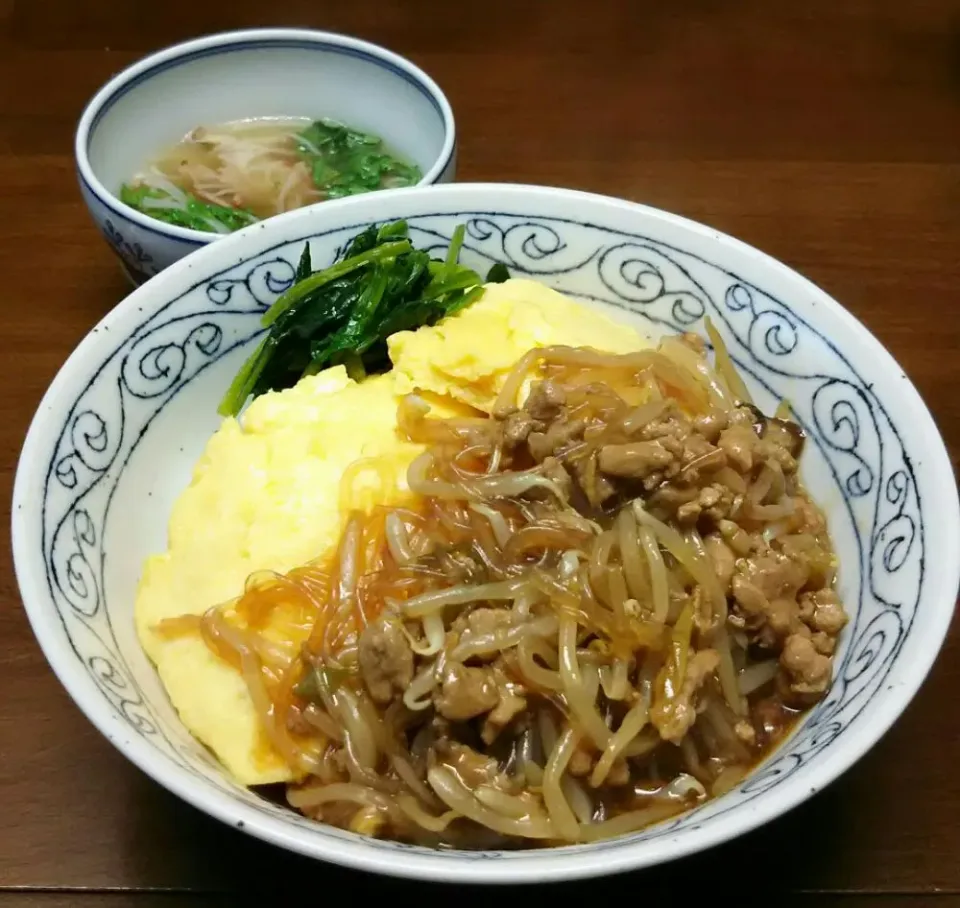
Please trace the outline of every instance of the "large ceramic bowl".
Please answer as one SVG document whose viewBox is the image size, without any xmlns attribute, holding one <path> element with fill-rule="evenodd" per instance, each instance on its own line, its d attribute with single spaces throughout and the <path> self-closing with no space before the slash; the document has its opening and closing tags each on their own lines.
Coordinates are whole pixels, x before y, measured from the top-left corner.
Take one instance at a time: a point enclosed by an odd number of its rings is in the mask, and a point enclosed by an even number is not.
<svg viewBox="0 0 960 908">
<path fill-rule="evenodd" d="M 872 335 L 827 294 L 772 258 L 710 229 L 651 208 L 575 192 L 522 186 L 461 185 L 407 190 L 334 202 L 275 218 L 208 247 L 171 267 L 132 294 L 91 331 L 58 374 L 37 411 L 23 449 L 14 493 L 13 534 L 16 570 L 26 610 L 49 662 L 79 706 L 116 747 L 156 780 L 198 808 L 262 839 L 310 856 L 382 873 L 463 882 L 543 881 L 592 875 L 652 865 L 733 838 L 802 803 L 848 768 L 889 728 L 921 685 L 938 651 L 953 611 L 960 567 L 960 521 L 952 467 L 931 417 L 909 379 Z M 168 513 L 217 421 L 215 405 L 260 331 L 259 315 L 290 282 L 305 239 L 311 242 L 314 263 L 329 261 L 341 244 L 370 221 L 408 218 L 415 243 L 443 250 L 457 224 L 466 223 L 465 260 L 483 268 L 496 261 L 548 283 L 652 334 L 701 328 L 707 314 L 716 323 L 759 404 L 768 410 L 786 396 L 810 436 L 802 472 L 824 507 L 842 561 L 841 592 L 852 614 L 836 663 L 835 685 L 786 743 L 735 790 L 683 816 L 619 840 L 553 850 L 473 853 L 434 851 L 373 840 L 311 823 L 234 785 L 182 727 L 135 636 L 131 611 L 140 565 L 148 554 L 163 548 Z"/>
<path fill-rule="evenodd" d="M 119 202 L 120 187 L 151 158 L 199 125 L 258 117 L 329 117 L 378 136 L 422 170 L 421 186 L 453 180 L 456 163 L 456 132 L 452 108 L 438 85 L 416 65 L 385 48 L 345 35 L 305 29 L 266 28 L 228 32 L 194 39 L 156 52 L 120 72 L 98 91 L 83 112 L 75 136 L 75 153 L 81 194 L 94 220 L 132 280 L 138 284 L 184 256 L 222 236 L 160 222 Z"/>
</svg>

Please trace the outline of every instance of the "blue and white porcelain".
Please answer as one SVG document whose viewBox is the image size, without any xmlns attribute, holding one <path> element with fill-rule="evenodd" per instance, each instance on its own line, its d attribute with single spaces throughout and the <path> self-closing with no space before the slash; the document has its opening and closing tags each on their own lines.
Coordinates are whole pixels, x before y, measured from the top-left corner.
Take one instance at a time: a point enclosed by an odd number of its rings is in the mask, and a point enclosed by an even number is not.
<svg viewBox="0 0 960 908">
<path fill-rule="evenodd" d="M 817 287 L 775 260 L 712 229 L 648 207 L 567 190 L 505 185 L 456 185 L 356 197 L 286 214 L 227 237 L 171 267 L 129 296 L 90 332 L 60 371 L 39 406 L 24 445 L 15 483 L 12 526 L 16 572 L 26 610 L 46 657 L 77 705 L 115 746 L 158 782 L 200 809 L 255 836 L 306 855 L 381 873 L 466 883 L 561 880 L 649 866 L 731 839 L 787 811 L 827 785 L 863 755 L 895 721 L 919 688 L 938 653 L 954 609 L 960 573 L 960 512 L 950 460 L 930 414 L 905 373 L 866 328 Z M 135 636 L 131 610 L 140 566 L 147 554 L 164 549 L 169 510 L 218 421 L 216 404 L 260 332 L 259 315 L 291 281 L 304 244 L 310 242 L 314 263 L 328 262 L 347 239 L 373 221 L 407 218 L 414 242 L 442 252 L 458 224 L 466 224 L 465 261 L 482 269 L 501 261 L 517 275 L 531 275 L 653 335 L 702 328 L 706 315 L 716 324 L 757 401 L 768 412 L 786 397 L 810 437 L 802 464 L 804 479 L 825 509 L 841 561 L 840 591 L 853 617 L 842 638 L 833 688 L 782 747 L 735 790 L 681 817 L 618 840 L 553 850 L 466 853 L 401 846 L 319 826 L 234 785 L 181 725 Z"/>
<path fill-rule="evenodd" d="M 347 36 L 314 30 L 269 28 L 221 33 L 178 44 L 146 57 L 115 76 L 91 100 L 81 117 L 74 142 L 81 193 L 98 227 L 135 283 L 141 283 L 177 260 L 222 236 L 162 223 L 124 205 L 116 198 L 121 186 L 153 156 L 197 126 L 253 117 L 329 117 L 376 135 L 422 169 L 421 186 L 452 181 L 456 165 L 456 129 L 451 105 L 435 81 L 411 62 L 382 47 Z"/>
</svg>

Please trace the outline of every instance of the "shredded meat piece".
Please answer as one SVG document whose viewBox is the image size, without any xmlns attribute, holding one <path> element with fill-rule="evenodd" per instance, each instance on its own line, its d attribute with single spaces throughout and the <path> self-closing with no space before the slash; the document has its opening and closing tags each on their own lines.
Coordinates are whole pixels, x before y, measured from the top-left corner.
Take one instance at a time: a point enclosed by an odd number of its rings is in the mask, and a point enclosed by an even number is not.
<svg viewBox="0 0 960 908">
<path fill-rule="evenodd" d="M 453 721 L 465 721 L 488 712 L 496 706 L 500 698 L 495 678 L 490 670 L 484 667 L 471 667 L 458 663 L 446 667 L 443 673 L 440 689 L 434 693 L 434 704 L 438 712 L 444 717 Z"/>
<path fill-rule="evenodd" d="M 734 498 L 729 489 L 718 484 L 704 487 L 697 494 L 695 498 L 678 507 L 676 515 L 679 522 L 686 524 L 696 524 L 702 515 L 714 522 L 718 522 L 729 514 L 734 505 Z"/>
<path fill-rule="evenodd" d="M 803 594 L 800 599 L 801 611 L 808 613 L 809 617 L 805 622 L 814 630 L 832 636 L 837 636 L 847 623 L 848 618 L 836 593 L 829 589 L 822 589 L 812 592 Z"/>
<path fill-rule="evenodd" d="M 509 450 L 526 443 L 531 454 L 538 462 L 568 446 L 570 442 L 581 435 L 585 425 L 581 420 L 564 420 L 563 413 L 566 395 L 562 387 L 549 380 L 534 382 L 523 408 L 506 415 L 502 423 L 503 437 Z"/>
<path fill-rule="evenodd" d="M 546 458 L 542 463 L 543 473 L 547 478 L 552 480 L 559 486 L 566 497 L 569 498 L 572 486 L 572 478 L 563 465 L 557 458 L 551 456 Z"/>
<path fill-rule="evenodd" d="M 808 570 L 802 562 L 767 548 L 737 562 L 731 586 L 734 599 L 733 624 L 742 627 L 753 634 L 752 640 L 767 649 L 776 649 L 787 636 L 805 629 L 801 619 L 801 610 L 797 600 L 798 593 L 808 579 Z"/>
<path fill-rule="evenodd" d="M 674 513 L 678 511 L 681 507 L 697 500 L 699 492 L 696 488 L 683 486 L 683 487 L 667 483 L 658 488 L 648 500 L 648 506 Z"/>
<path fill-rule="evenodd" d="M 826 656 L 833 656 L 836 650 L 837 642 L 836 638 L 823 632 L 814 632 L 810 637 L 812 643 L 819 653 Z"/>
<path fill-rule="evenodd" d="M 501 730 L 526 708 L 527 702 L 518 692 L 521 688 L 515 684 L 506 683 L 500 689 L 500 700 L 496 707 L 488 714 L 482 734 L 486 743 L 492 743 Z"/>
<path fill-rule="evenodd" d="M 726 465 L 726 456 L 723 451 L 718 448 L 712 446 L 693 457 L 686 448 L 683 458 L 684 464 L 681 475 L 683 482 L 694 483 L 700 482 L 703 475 L 713 473 Z M 691 438 L 701 438 L 701 436 L 691 436 Z"/>
<path fill-rule="evenodd" d="M 615 494 L 616 490 L 613 484 L 599 469 L 596 455 L 591 456 L 577 460 L 573 466 L 578 483 L 590 505 L 598 509 Z"/>
<path fill-rule="evenodd" d="M 527 441 L 529 436 L 535 431 L 542 430 L 543 426 L 539 423 L 525 410 L 519 410 L 508 415 L 503 422 L 503 435 L 505 444 L 511 449 Z"/>
<path fill-rule="evenodd" d="M 748 554 L 757 547 L 757 540 L 753 538 L 736 523 L 728 519 L 721 519 L 718 523 L 718 529 L 724 540 L 737 555 L 744 556 Z"/>
<path fill-rule="evenodd" d="M 524 408 L 535 420 L 550 421 L 557 417 L 566 401 L 566 395 L 562 387 L 549 380 L 544 380 L 533 383 L 529 394 L 524 404 Z"/>
<path fill-rule="evenodd" d="M 469 638 L 496 636 L 514 625 L 514 616 L 510 610 L 486 607 L 479 607 L 462 614 L 455 619 L 447 636 L 449 650 L 455 648 L 465 635 Z M 497 651 L 480 655 L 472 655 L 469 659 L 484 662 L 492 662 L 498 657 Z"/>
<path fill-rule="evenodd" d="M 677 510 L 677 520 L 681 523 L 689 525 L 697 522 L 700 518 L 700 513 L 704 509 L 697 497 L 690 501 L 684 502 Z"/>
<path fill-rule="evenodd" d="M 413 679 L 414 657 L 406 636 L 397 619 L 386 614 L 367 626 L 359 637 L 358 650 L 358 659 L 362 678 L 372 698 L 378 703 L 385 704 L 391 701 L 395 692 L 403 692 Z"/>
<path fill-rule="evenodd" d="M 798 631 L 799 617 L 795 601 L 781 598 L 768 601 L 766 616 L 768 629 L 773 633 L 773 639 L 768 641 L 768 645 L 773 646 L 776 640 L 783 640 L 789 633 Z"/>
<path fill-rule="evenodd" d="M 309 735 L 314 727 L 304 718 L 302 709 L 298 704 L 294 704 L 288 711 L 285 725 L 290 732 L 297 735 Z"/>
<path fill-rule="evenodd" d="M 759 439 L 751 427 L 740 425 L 733 425 L 723 430 L 720 434 L 717 445 L 725 454 L 730 463 L 739 470 L 746 473 L 753 469 L 754 455 Z"/>
<path fill-rule="evenodd" d="M 728 419 L 731 426 L 736 425 L 750 427 L 758 437 L 764 424 L 767 420 L 758 408 L 749 404 L 745 404 L 736 408 L 730 412 Z"/>
<path fill-rule="evenodd" d="M 803 431 L 794 421 L 773 418 L 767 421 L 763 434 L 763 439 L 782 448 L 796 458 L 801 452 L 805 441 Z"/>
<path fill-rule="evenodd" d="M 469 629 L 471 634 L 484 635 L 507 629 L 513 625 L 514 619 L 512 612 L 502 608 L 478 607 L 459 617 L 453 623 L 453 629 Z"/>
<path fill-rule="evenodd" d="M 756 537 L 750 539 L 751 552 L 737 561 L 731 581 L 733 599 L 729 623 L 746 631 L 750 642 L 780 654 L 781 673 L 778 677 L 778 686 L 787 702 L 797 705 L 808 705 L 820 697 L 829 686 L 838 636 L 848 619 L 836 593 L 830 588 L 808 589 L 809 585 L 826 582 L 822 568 L 817 564 L 823 553 L 818 549 L 790 548 L 778 552 Z M 724 540 L 732 550 L 739 531 L 731 522 L 721 522 L 719 529 Z M 742 536 L 740 542 L 743 549 L 746 541 Z M 709 553 L 716 543 L 710 543 Z"/>
<path fill-rule="evenodd" d="M 467 745 L 441 737 L 434 747 L 434 752 L 439 760 L 454 770 L 463 783 L 472 789 L 485 785 L 493 786 L 508 791 L 513 787 L 495 759 L 482 755 Z"/>
<path fill-rule="evenodd" d="M 704 649 L 696 652 L 688 660 L 683 685 L 670 709 L 661 710 L 655 709 L 651 711 L 651 722 L 657 729 L 662 739 L 679 744 L 696 719 L 697 712 L 694 702 L 695 695 L 706 679 L 715 672 L 719 662 L 719 654 L 713 649 Z"/>
<path fill-rule="evenodd" d="M 671 406 L 664 413 L 661 417 L 650 422 L 639 432 L 642 440 L 660 440 L 662 444 L 678 456 L 682 448 L 682 440 L 689 430 L 688 421 L 676 415 L 675 409 Z"/>
<path fill-rule="evenodd" d="M 768 602 L 759 589 L 742 574 L 735 574 L 732 579 L 732 590 L 737 608 L 734 614 L 743 619 L 741 626 L 755 628 L 762 623 L 762 619 L 768 607 Z"/>
<path fill-rule="evenodd" d="M 785 474 L 795 473 L 798 466 L 797 461 L 787 449 L 777 444 L 772 443 L 766 440 L 761 440 L 758 446 L 758 452 L 760 456 L 769 460 L 777 464 Z"/>
<path fill-rule="evenodd" d="M 606 445 L 600 449 L 598 465 L 603 472 L 615 476 L 642 479 L 658 471 L 662 471 L 675 460 L 675 456 L 658 441 L 640 441 L 623 444 Z"/>
<path fill-rule="evenodd" d="M 494 673 L 498 689 L 499 701 L 486 717 L 481 734 L 485 743 L 491 744 L 505 727 L 510 724 L 516 716 L 520 715 L 527 707 L 526 692 L 522 686 L 510 680 L 505 673 L 497 668 Z"/>
<path fill-rule="evenodd" d="M 548 428 L 530 433 L 528 440 L 529 451 L 535 460 L 540 461 L 554 454 L 558 454 L 566 451 L 583 437 L 586 426 L 583 420 L 577 419 L 570 420 L 558 420 L 550 424 Z"/>
<path fill-rule="evenodd" d="M 691 466 L 699 462 L 705 457 L 713 457 L 720 460 L 719 465 L 725 464 L 725 458 L 720 449 L 709 442 L 700 434 L 696 432 L 690 432 L 682 438 L 682 448 L 681 461 L 686 470 Z"/>
<path fill-rule="evenodd" d="M 831 658 L 818 652 L 811 638 L 798 633 L 790 636 L 785 641 L 780 658 L 781 665 L 785 671 L 785 686 L 784 697 L 798 704 L 805 704 L 816 700 L 826 691 L 831 679 Z"/>
<path fill-rule="evenodd" d="M 443 570 L 450 576 L 459 582 L 480 581 L 486 573 L 484 568 L 476 557 L 459 548 L 452 548 L 445 551 L 436 553 L 436 559 Z"/>
<path fill-rule="evenodd" d="M 682 523 L 695 526 L 702 517 L 713 524 L 730 516 L 739 507 L 740 499 L 734 490 L 714 479 L 715 473 L 728 465 L 728 454 L 718 442 L 728 430 L 726 414 L 721 411 L 710 411 L 692 420 L 671 405 L 661 416 L 645 425 L 638 433 L 638 440 L 626 442 L 611 442 L 601 447 L 598 464 L 600 471 L 615 479 L 635 480 Z M 760 441 L 750 426 L 742 426 L 755 444 Z"/>
<path fill-rule="evenodd" d="M 807 580 L 807 572 L 802 564 L 782 554 L 769 550 L 766 553 L 745 559 L 739 565 L 743 577 L 753 585 L 768 599 L 794 596 Z"/>
<path fill-rule="evenodd" d="M 803 496 L 799 496 L 794 499 L 796 510 L 794 516 L 794 524 L 797 532 L 809 533 L 813 535 L 819 535 L 826 532 L 826 522 L 823 514 L 815 504 Z"/>
<path fill-rule="evenodd" d="M 716 483 L 704 490 L 700 500 L 704 515 L 709 518 L 712 523 L 717 525 L 730 514 L 736 511 L 740 504 L 740 497 L 724 484 Z"/>
<path fill-rule="evenodd" d="M 720 410 L 711 410 L 710 412 L 699 416 L 694 419 L 693 426 L 694 430 L 698 432 L 708 441 L 715 444 L 721 433 L 727 426 L 727 417 L 725 412 Z"/>
<path fill-rule="evenodd" d="M 722 589 L 729 595 L 731 583 L 735 567 L 735 554 L 720 536 L 711 534 L 704 538 L 704 545 L 712 566 L 718 578 Z"/>
</svg>

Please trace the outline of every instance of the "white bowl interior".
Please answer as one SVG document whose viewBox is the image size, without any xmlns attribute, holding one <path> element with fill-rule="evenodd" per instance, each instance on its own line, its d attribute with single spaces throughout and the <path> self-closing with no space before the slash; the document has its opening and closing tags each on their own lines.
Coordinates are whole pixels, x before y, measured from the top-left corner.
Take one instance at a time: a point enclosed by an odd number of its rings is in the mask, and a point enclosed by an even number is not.
<svg viewBox="0 0 960 908">
<path fill-rule="evenodd" d="M 93 173 L 112 194 L 152 157 L 196 127 L 250 117 L 328 117 L 381 137 L 389 147 L 427 172 L 437 162 L 447 134 L 443 114 L 432 94 L 409 73 L 387 61 L 352 47 L 293 40 L 251 40 L 240 44 L 216 46 L 156 65 L 130 82 L 103 107 L 90 132 L 88 156 Z"/>
<path fill-rule="evenodd" d="M 557 879 L 643 866 L 684 854 L 737 835 L 796 805 L 848 767 L 890 726 L 922 681 L 946 632 L 957 588 L 960 522 L 951 465 L 931 419 L 909 381 L 875 340 L 822 292 L 780 264 L 726 237 L 661 212 L 577 193 L 521 187 L 456 186 L 391 192 L 380 199 L 358 198 L 292 213 L 208 247 L 168 270 L 132 295 L 87 338 L 55 380 L 31 428 L 18 472 L 12 519 L 17 576 L 35 632 L 64 684 L 92 720 L 134 761 L 169 788 L 213 815 L 293 850 L 359 867 L 409 876 L 479 882 Z M 499 260 L 657 336 L 665 331 L 700 330 L 707 314 L 716 324 L 761 406 L 769 412 L 785 396 L 809 434 L 802 475 L 826 511 L 841 563 L 841 591 L 852 617 L 837 660 L 835 685 L 784 746 L 738 788 L 691 813 L 626 839 L 547 852 L 485 853 L 433 852 L 360 838 L 310 823 L 235 787 L 181 727 L 132 631 L 133 595 L 143 557 L 164 547 L 169 510 L 217 422 L 216 404 L 258 331 L 259 314 L 288 282 L 307 237 L 316 262 L 328 261 L 340 245 L 368 222 L 406 216 L 416 245 L 443 250 L 457 223 L 467 222 L 465 262 L 483 267 Z"/>
</svg>

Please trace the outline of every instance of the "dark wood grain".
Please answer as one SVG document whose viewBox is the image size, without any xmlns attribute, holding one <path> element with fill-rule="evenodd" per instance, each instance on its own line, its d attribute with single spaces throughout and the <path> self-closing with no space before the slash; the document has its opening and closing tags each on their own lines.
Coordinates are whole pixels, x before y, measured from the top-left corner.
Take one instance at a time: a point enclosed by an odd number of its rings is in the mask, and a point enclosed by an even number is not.
<svg viewBox="0 0 960 908">
<path fill-rule="evenodd" d="M 656 204 L 731 232 L 796 267 L 846 304 L 894 352 L 934 412 L 956 462 L 960 447 L 960 316 L 960 4 L 956 0 L 772 2 L 768 0 L 618 0 L 462 3 L 313 0 L 135 3 L 106 0 L 0 0 L 0 279 L 3 313 L 0 412 L 0 487 L 7 510 L 18 448 L 40 395 L 74 344 L 128 289 L 87 216 L 75 187 L 71 147 L 73 127 L 86 99 L 116 70 L 164 43 L 210 31 L 269 22 L 343 30 L 390 46 L 427 68 L 448 92 L 459 120 L 461 179 L 540 182 L 589 189 Z M 378 880 L 295 858 L 227 829 L 174 799 L 124 761 L 75 709 L 44 662 L 21 611 L 4 520 L 0 587 L 0 892 L 0 907 L 238 904 L 232 893 L 264 891 L 280 878 L 291 891 L 349 889 L 352 897 L 415 893 L 414 884 Z M 960 798 L 955 693 L 960 687 L 960 636 L 955 625 L 930 680 L 894 730 L 843 780 L 765 830 L 706 854 L 635 876 L 568 887 L 571 896 L 608 897 L 628 886 L 640 897 L 692 889 L 745 888 L 775 904 L 855 904 L 899 908 L 955 905 L 960 888 Z"/>
</svg>

